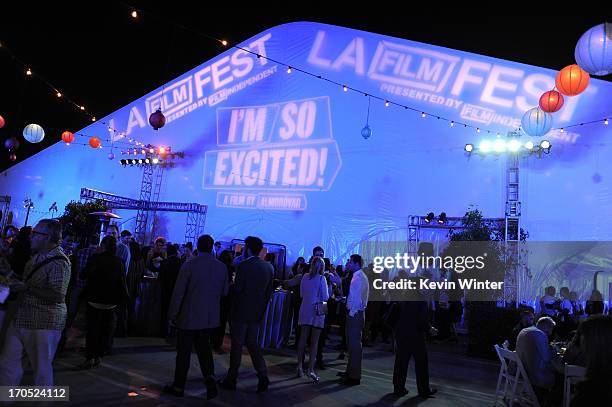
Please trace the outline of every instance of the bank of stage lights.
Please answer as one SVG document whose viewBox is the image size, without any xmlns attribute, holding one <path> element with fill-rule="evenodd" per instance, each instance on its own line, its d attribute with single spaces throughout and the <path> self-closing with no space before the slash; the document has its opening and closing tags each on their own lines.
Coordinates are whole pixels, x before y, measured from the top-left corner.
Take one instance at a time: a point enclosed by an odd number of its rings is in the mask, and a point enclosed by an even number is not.
<svg viewBox="0 0 612 407">
<path fill-rule="evenodd" d="M 158 147 L 150 145 L 143 146 L 145 147 L 125 150 L 121 152 L 124 155 L 132 155 L 136 156 L 141 155 L 141 157 L 123 159 L 119 160 L 119 163 L 124 166 L 158 165 L 164 167 L 168 166 L 170 167 L 174 166 L 173 160 L 177 158 L 184 158 L 184 153 L 180 152 L 172 152 L 171 147 Z"/>
<path fill-rule="evenodd" d="M 549 154 L 552 147 L 552 144 L 547 140 L 541 140 L 538 145 L 531 141 L 529 141 L 522 143 L 516 139 L 509 139 L 507 140 L 499 139 L 493 140 L 483 140 L 476 146 L 473 144 L 466 144 L 464 150 L 464 151 L 470 155 L 473 153 L 478 153 L 482 155 L 493 154 L 500 154 L 508 152 L 513 153 L 517 153 L 538 154 L 540 157 L 542 153 Z"/>
<path fill-rule="evenodd" d="M 423 219 L 425 223 L 432 223 L 435 218 L 435 214 L 433 212 L 429 212 L 426 217 Z M 447 216 L 445 212 L 441 212 L 438 218 L 437 223 L 440 224 L 444 224 L 447 220 Z"/>
</svg>

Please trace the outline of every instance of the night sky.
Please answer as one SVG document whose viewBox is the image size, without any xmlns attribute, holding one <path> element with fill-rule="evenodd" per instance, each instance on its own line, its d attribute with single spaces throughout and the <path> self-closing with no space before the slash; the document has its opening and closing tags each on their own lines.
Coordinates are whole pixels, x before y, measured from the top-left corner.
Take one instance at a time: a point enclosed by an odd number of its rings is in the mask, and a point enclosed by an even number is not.
<svg viewBox="0 0 612 407">
<path fill-rule="evenodd" d="M 496 16 L 418 15 L 389 11 L 387 15 L 368 15 L 367 10 L 360 16 L 340 15 L 333 17 L 331 12 L 276 11 L 276 15 L 266 14 L 262 8 L 236 7 L 212 10 L 208 1 L 201 5 L 178 6 L 181 1 L 165 2 L 163 7 L 140 2 L 87 1 L 68 6 L 27 4 L 3 10 L 0 16 L 0 42 L 35 72 L 97 117 L 103 117 L 224 51 L 223 46 L 201 34 L 207 34 L 233 42 L 240 42 L 272 26 L 293 21 L 314 21 L 348 27 L 558 70 L 574 62 L 574 47 L 581 34 L 593 26 L 605 21 L 607 16 Z M 53 94 L 36 76 L 26 78 L 24 66 L 12 59 L 6 50 L 0 48 L 0 113 L 7 121 L 0 133 L 2 141 L 14 134 L 22 145 L 17 152 L 18 162 L 58 141 L 63 130 L 79 131 L 91 122 L 87 116 Z M 45 141 L 35 145 L 26 142 L 21 135 L 24 125 L 33 122 L 42 125 L 46 132 Z M 8 158 L 9 152 L 3 148 L 0 158 L 0 168 L 4 170 L 13 164 Z M 137 20 L 131 18 L 131 5 L 141 11 Z M 602 79 L 612 80 L 611 74 Z"/>
</svg>

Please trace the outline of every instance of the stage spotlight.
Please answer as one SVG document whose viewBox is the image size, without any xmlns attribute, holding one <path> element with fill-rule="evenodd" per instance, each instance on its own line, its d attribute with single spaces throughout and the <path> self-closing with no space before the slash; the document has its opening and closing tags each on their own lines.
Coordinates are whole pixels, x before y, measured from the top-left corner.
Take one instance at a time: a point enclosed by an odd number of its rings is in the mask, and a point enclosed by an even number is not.
<svg viewBox="0 0 612 407">
<path fill-rule="evenodd" d="M 424 219 L 426 223 L 427 223 L 431 222 L 434 218 L 435 216 L 433 212 L 432 212 L 428 213 L 428 214 L 425 219 Z"/>
<path fill-rule="evenodd" d="M 139 159 L 138 162 L 138 164 L 143 164 L 143 160 L 141 159 Z"/>
<path fill-rule="evenodd" d="M 487 153 L 491 151 L 491 142 L 487 140 L 483 140 L 479 145 L 479 151 L 484 152 L 482 153 Z"/>
<path fill-rule="evenodd" d="M 150 162 L 150 161 L 147 157 L 145 160 L 146 165 L 147 164 L 151 163 Z"/>
<path fill-rule="evenodd" d="M 466 152 L 470 153 L 472 152 L 474 148 L 473 144 L 466 144 L 464 149 L 465 149 Z"/>
<path fill-rule="evenodd" d="M 507 146 L 510 152 L 516 152 L 520 150 L 521 146 L 520 142 L 516 139 L 512 139 L 508 142 Z"/>
<path fill-rule="evenodd" d="M 158 164 L 159 162 L 159 160 L 156 156 L 154 159 L 153 157 L 153 161 L 152 159 L 153 164 Z"/>
<path fill-rule="evenodd" d="M 496 139 L 494 142 L 493 147 L 495 153 L 501 153 L 505 152 L 506 148 L 506 144 L 504 140 L 500 139 Z"/>
<path fill-rule="evenodd" d="M 135 165 L 137 163 L 136 159 L 132 159 L 132 165 Z"/>
<path fill-rule="evenodd" d="M 547 140 L 542 140 L 540 144 L 540 147 L 543 149 L 549 149 L 551 147 L 551 143 Z"/>
<path fill-rule="evenodd" d="M 531 151 L 534 147 L 534 143 L 531 141 L 527 141 L 524 145 L 527 150 Z"/>
<path fill-rule="evenodd" d="M 442 212 L 439 217 L 438 219 L 438 223 L 440 224 L 444 224 L 446 222 L 447 218 L 447 216 L 445 212 Z"/>
</svg>

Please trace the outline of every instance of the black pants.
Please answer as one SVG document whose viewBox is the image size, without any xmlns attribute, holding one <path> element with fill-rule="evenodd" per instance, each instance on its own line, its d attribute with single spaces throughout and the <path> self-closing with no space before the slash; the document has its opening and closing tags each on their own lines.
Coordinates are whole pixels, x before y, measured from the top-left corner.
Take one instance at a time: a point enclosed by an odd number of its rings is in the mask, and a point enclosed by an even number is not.
<svg viewBox="0 0 612 407">
<path fill-rule="evenodd" d="M 243 344 L 246 344 L 249 353 L 254 367 L 260 380 L 267 378 L 267 368 L 257 338 L 260 322 L 245 322 L 231 321 L 230 326 L 231 343 L 230 362 L 230 366 L 227 375 L 227 380 L 233 382 L 237 380 L 238 372 L 241 362 Z"/>
<path fill-rule="evenodd" d="M 177 329 L 177 351 L 174 382 L 174 387 L 184 389 L 190 364 L 192 347 L 195 347 L 196 352 L 199 361 L 202 374 L 205 380 L 211 378 L 214 374 L 214 363 L 210 343 L 210 335 L 211 329 L 189 330 Z"/>
<path fill-rule="evenodd" d="M 430 389 L 429 384 L 428 360 L 425 339 L 413 339 L 401 338 L 396 337 L 396 354 L 394 367 L 393 380 L 394 389 L 404 389 L 407 377 L 409 360 L 414 357 L 417 387 L 419 395 L 428 393 Z"/>
<path fill-rule="evenodd" d="M 102 357 L 106 351 L 108 351 L 115 328 L 117 318 L 115 309 L 103 310 L 95 308 L 87 303 L 87 323 L 86 346 L 86 359 Z"/>
<path fill-rule="evenodd" d="M 214 328 L 211 334 L 211 344 L 214 350 L 222 347 L 226 330 L 226 327 L 230 309 L 229 297 L 221 298 L 220 309 L 220 327 Z"/>
</svg>

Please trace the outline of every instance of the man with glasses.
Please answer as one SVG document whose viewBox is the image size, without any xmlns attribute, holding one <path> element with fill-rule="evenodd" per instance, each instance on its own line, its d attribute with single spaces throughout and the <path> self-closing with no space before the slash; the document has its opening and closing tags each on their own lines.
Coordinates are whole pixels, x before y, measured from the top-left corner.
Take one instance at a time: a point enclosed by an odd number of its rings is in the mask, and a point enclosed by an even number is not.
<svg viewBox="0 0 612 407">
<path fill-rule="evenodd" d="M 23 277 L 26 289 L 14 319 L 6 334 L 4 347 L 0 355 L 0 386 L 19 386 L 23 375 L 22 363 L 24 358 L 28 358 L 34 371 L 34 386 L 53 386 L 53 372 L 52 363 L 66 320 L 66 309 L 65 298 L 70 278 L 70 262 L 61 248 L 62 232 L 61 224 L 56 220 L 43 218 L 34 228 L 32 232 L 31 245 L 33 256 L 26 265 Z"/>
</svg>

